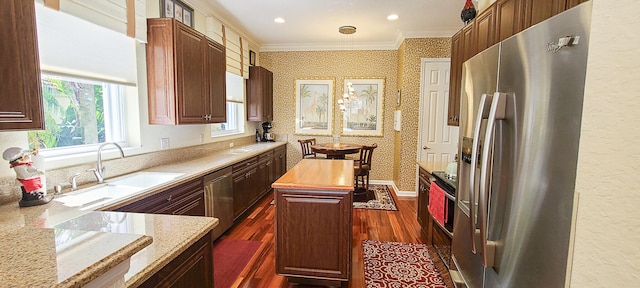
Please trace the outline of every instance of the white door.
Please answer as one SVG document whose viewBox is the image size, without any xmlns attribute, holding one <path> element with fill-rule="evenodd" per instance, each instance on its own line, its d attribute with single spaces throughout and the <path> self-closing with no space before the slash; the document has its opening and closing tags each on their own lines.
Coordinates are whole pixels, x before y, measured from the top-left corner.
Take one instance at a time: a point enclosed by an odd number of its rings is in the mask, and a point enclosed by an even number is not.
<svg viewBox="0 0 640 288">
<path fill-rule="evenodd" d="M 446 58 L 429 58 L 427 59 L 422 59 L 421 76 L 420 119 L 418 149 L 418 161 L 434 169 L 434 171 L 444 171 L 448 163 L 454 160 L 457 150 L 458 132 L 459 130 L 457 126 L 447 126 L 449 90 L 450 68 L 450 59 Z"/>
</svg>

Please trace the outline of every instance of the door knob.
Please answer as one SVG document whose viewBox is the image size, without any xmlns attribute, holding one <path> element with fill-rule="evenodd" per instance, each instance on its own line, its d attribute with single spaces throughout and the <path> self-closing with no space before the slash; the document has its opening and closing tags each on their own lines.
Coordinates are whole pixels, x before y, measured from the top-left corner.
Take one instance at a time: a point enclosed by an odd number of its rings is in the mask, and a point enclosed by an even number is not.
<svg viewBox="0 0 640 288">
<path fill-rule="evenodd" d="M 423 146 L 422 149 L 425 150 L 431 149 L 431 148 L 427 146 Z"/>
</svg>

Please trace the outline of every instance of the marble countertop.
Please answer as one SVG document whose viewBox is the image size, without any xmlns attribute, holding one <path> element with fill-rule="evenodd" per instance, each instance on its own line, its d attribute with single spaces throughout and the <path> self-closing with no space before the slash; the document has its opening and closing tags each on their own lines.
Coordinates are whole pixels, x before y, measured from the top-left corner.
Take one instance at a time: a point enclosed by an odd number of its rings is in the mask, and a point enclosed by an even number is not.
<svg viewBox="0 0 640 288">
<path fill-rule="evenodd" d="M 82 210 L 64 206 L 62 202 L 54 201 L 44 205 L 25 208 L 19 208 L 16 202 L 0 206 L 0 233 L 5 240 L 0 246 L 0 270 L 0 283 L 21 287 L 81 287 L 131 257 L 131 266 L 125 277 L 126 286 L 135 287 L 143 282 L 217 225 L 218 218 L 204 217 L 107 212 L 158 192 L 173 187 L 275 148 L 287 144 L 284 142 L 270 142 L 243 146 L 208 154 L 193 160 L 154 167 L 143 171 L 184 173 L 170 182 L 144 190 L 92 209 L 101 211 Z"/>
</svg>

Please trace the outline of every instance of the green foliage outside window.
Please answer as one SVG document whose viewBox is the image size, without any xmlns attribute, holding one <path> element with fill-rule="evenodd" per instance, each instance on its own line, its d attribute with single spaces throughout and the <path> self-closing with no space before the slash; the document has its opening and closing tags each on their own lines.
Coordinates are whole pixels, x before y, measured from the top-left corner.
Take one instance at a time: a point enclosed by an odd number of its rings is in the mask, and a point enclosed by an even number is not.
<svg viewBox="0 0 640 288">
<path fill-rule="evenodd" d="M 41 148 L 51 148 L 100 143 L 105 142 L 104 105 L 103 100 L 103 88 L 101 84 L 88 83 L 77 79 L 62 79 L 58 77 L 43 75 L 42 84 L 46 130 L 42 131 L 28 131 L 28 138 L 31 150 L 37 145 Z"/>
</svg>

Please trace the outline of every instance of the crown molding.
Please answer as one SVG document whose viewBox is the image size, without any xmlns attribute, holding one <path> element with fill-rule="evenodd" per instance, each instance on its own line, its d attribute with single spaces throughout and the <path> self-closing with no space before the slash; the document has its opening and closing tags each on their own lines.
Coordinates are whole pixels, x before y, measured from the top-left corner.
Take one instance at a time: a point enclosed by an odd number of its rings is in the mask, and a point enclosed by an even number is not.
<svg viewBox="0 0 640 288">
<path fill-rule="evenodd" d="M 400 31 L 398 32 L 394 41 L 390 42 L 353 43 L 351 49 L 348 50 L 397 50 L 406 38 L 449 38 L 457 32 L 458 32 L 460 28 L 448 28 L 446 29 L 416 31 Z M 259 51 L 262 52 L 274 52 L 297 51 L 329 51 L 346 50 L 343 44 L 339 43 L 287 43 L 283 44 L 261 44 Z"/>
</svg>

